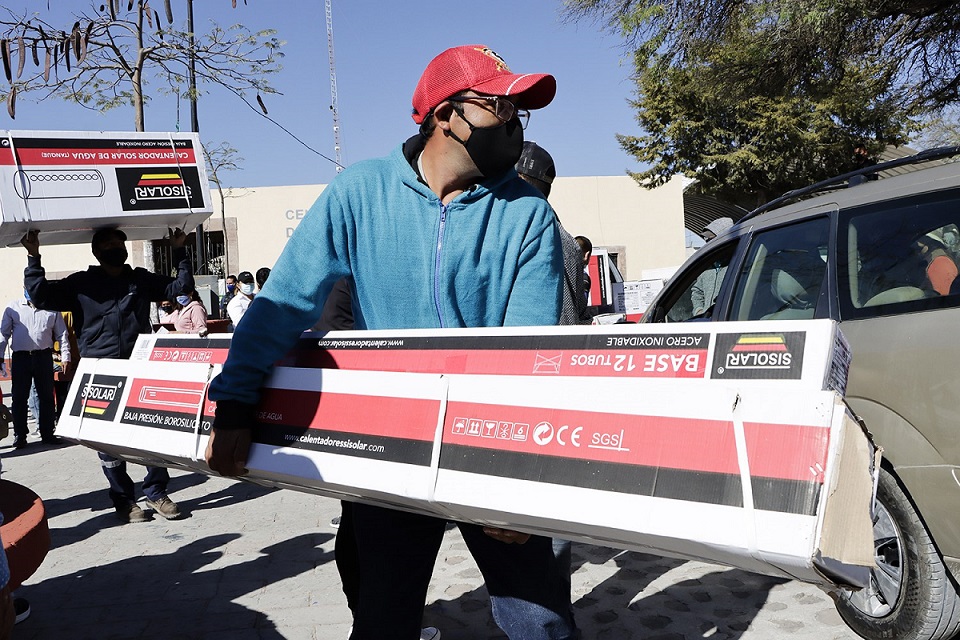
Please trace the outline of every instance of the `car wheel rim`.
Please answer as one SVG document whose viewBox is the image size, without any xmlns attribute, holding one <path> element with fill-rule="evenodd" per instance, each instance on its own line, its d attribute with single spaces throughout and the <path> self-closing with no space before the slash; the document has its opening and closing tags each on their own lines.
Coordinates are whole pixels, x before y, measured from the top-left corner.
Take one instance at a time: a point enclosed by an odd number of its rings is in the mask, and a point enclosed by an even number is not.
<svg viewBox="0 0 960 640">
<path fill-rule="evenodd" d="M 869 584 L 861 590 L 844 592 L 851 605 L 866 615 L 875 618 L 881 618 L 890 614 L 899 599 L 903 582 L 904 558 L 903 539 L 899 528 L 887 509 L 879 501 L 875 504 L 876 520 L 873 527 L 876 567 L 872 570 Z"/>
</svg>

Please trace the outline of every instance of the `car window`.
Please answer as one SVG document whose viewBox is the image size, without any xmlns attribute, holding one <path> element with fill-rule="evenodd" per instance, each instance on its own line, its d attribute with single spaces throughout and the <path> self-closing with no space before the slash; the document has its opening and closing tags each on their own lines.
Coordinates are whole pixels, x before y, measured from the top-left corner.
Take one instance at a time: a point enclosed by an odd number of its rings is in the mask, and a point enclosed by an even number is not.
<svg viewBox="0 0 960 640">
<path fill-rule="evenodd" d="M 828 217 L 819 217 L 803 222 L 756 233 L 738 276 L 730 316 L 731 320 L 759 320 L 810 319 L 815 317 L 826 274 L 830 223 Z"/>
<path fill-rule="evenodd" d="M 857 209 L 841 216 L 838 246 L 844 249 L 838 257 L 840 307 L 842 316 L 849 319 L 927 309 L 960 304 L 960 284 L 957 259 L 960 252 L 960 194 L 952 191 L 889 202 Z"/>
<path fill-rule="evenodd" d="M 692 320 L 706 320 L 712 317 L 715 301 L 737 245 L 736 240 L 721 247 L 704 252 L 703 256 L 684 271 L 684 278 L 662 297 L 655 314 L 654 321 L 681 322 Z"/>
</svg>

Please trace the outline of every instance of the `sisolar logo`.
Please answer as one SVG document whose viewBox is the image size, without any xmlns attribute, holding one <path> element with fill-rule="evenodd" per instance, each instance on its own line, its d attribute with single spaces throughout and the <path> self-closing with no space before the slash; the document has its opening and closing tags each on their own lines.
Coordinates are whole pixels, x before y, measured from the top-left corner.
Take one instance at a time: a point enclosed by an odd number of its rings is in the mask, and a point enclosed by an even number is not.
<svg viewBox="0 0 960 640">
<path fill-rule="evenodd" d="M 187 198 L 190 194 L 190 188 L 185 185 L 178 173 L 143 173 L 134 191 L 138 200 L 149 200 L 169 198 Z"/>
<path fill-rule="evenodd" d="M 203 206 L 202 195 L 197 168 L 192 166 L 137 168 L 117 167 L 116 172 L 122 207 L 124 211 L 197 208 Z"/>
<path fill-rule="evenodd" d="M 777 333 L 764 333 L 736 334 L 718 334 L 714 355 L 714 365 L 713 378 L 754 379 L 800 379 L 802 372 L 802 364 L 805 336 L 802 332 L 787 332 Z"/>
<path fill-rule="evenodd" d="M 113 421 L 119 407 L 126 378 L 119 376 L 84 374 L 79 381 L 80 387 L 69 415 L 108 421 Z"/>
</svg>

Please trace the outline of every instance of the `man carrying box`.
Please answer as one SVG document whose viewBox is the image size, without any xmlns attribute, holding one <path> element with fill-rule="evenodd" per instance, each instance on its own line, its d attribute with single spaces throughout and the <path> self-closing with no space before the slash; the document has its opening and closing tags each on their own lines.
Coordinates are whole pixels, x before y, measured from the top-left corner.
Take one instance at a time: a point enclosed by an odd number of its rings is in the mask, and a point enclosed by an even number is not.
<svg viewBox="0 0 960 640">
<path fill-rule="evenodd" d="M 555 78 L 546 74 L 513 74 L 499 55 L 479 44 L 448 49 L 428 64 L 413 94 L 413 117 L 421 131 L 386 158 L 358 163 L 346 169 L 325 189 L 292 236 L 264 288 L 235 332 L 227 362 L 209 390 L 218 408 L 206 455 L 212 470 L 231 476 L 244 474 L 260 389 L 272 366 L 318 318 L 335 281 L 350 275 L 356 329 L 421 328 L 556 325 L 559 318 L 563 264 L 554 212 L 538 193 L 520 180 L 513 168 L 520 156 L 529 109 L 543 108 L 555 97 Z M 359 596 L 351 639 L 418 639 L 426 592 L 445 526 L 444 520 L 357 503 L 353 510 L 359 566 Z M 485 578 L 497 624 L 514 640 L 558 640 L 574 637 L 568 596 L 564 596 L 549 538 L 460 523 L 460 529 Z"/>
<path fill-rule="evenodd" d="M 24 286 L 36 307 L 43 309 L 72 312 L 81 357 L 129 359 L 139 334 L 151 332 L 149 303 L 175 298 L 182 290 L 195 288 L 192 267 L 184 247 L 187 236 L 180 228 L 170 232 L 170 242 L 178 268 L 178 278 L 152 273 L 142 268 L 133 269 L 127 264 L 126 235 L 121 229 L 101 229 L 94 234 L 91 243 L 93 253 L 100 264 L 56 281 L 48 281 L 40 261 L 38 231 L 30 231 L 21 241 L 28 254 L 28 264 L 24 273 Z M 133 482 L 126 471 L 126 463 L 105 453 L 99 453 L 101 465 L 109 483 L 110 493 L 118 518 L 125 522 L 143 522 L 149 518 L 136 503 Z M 179 506 L 167 496 L 169 474 L 166 468 L 148 467 L 142 487 L 147 505 L 165 519 L 180 518 Z"/>
</svg>

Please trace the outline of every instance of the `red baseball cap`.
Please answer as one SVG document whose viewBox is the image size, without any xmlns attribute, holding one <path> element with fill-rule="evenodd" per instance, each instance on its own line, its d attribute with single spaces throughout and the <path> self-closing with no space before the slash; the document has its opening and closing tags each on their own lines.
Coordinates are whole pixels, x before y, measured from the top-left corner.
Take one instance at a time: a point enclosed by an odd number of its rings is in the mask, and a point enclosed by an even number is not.
<svg viewBox="0 0 960 640">
<path fill-rule="evenodd" d="M 550 74 L 513 74 L 506 63 L 496 52 L 484 45 L 464 45 L 445 50 L 430 62 L 421 76 L 413 95 L 413 120 L 419 124 L 438 104 L 461 91 L 470 90 L 493 96 L 518 96 L 518 107 L 531 110 L 546 107 L 556 94 L 556 79 Z"/>
</svg>

